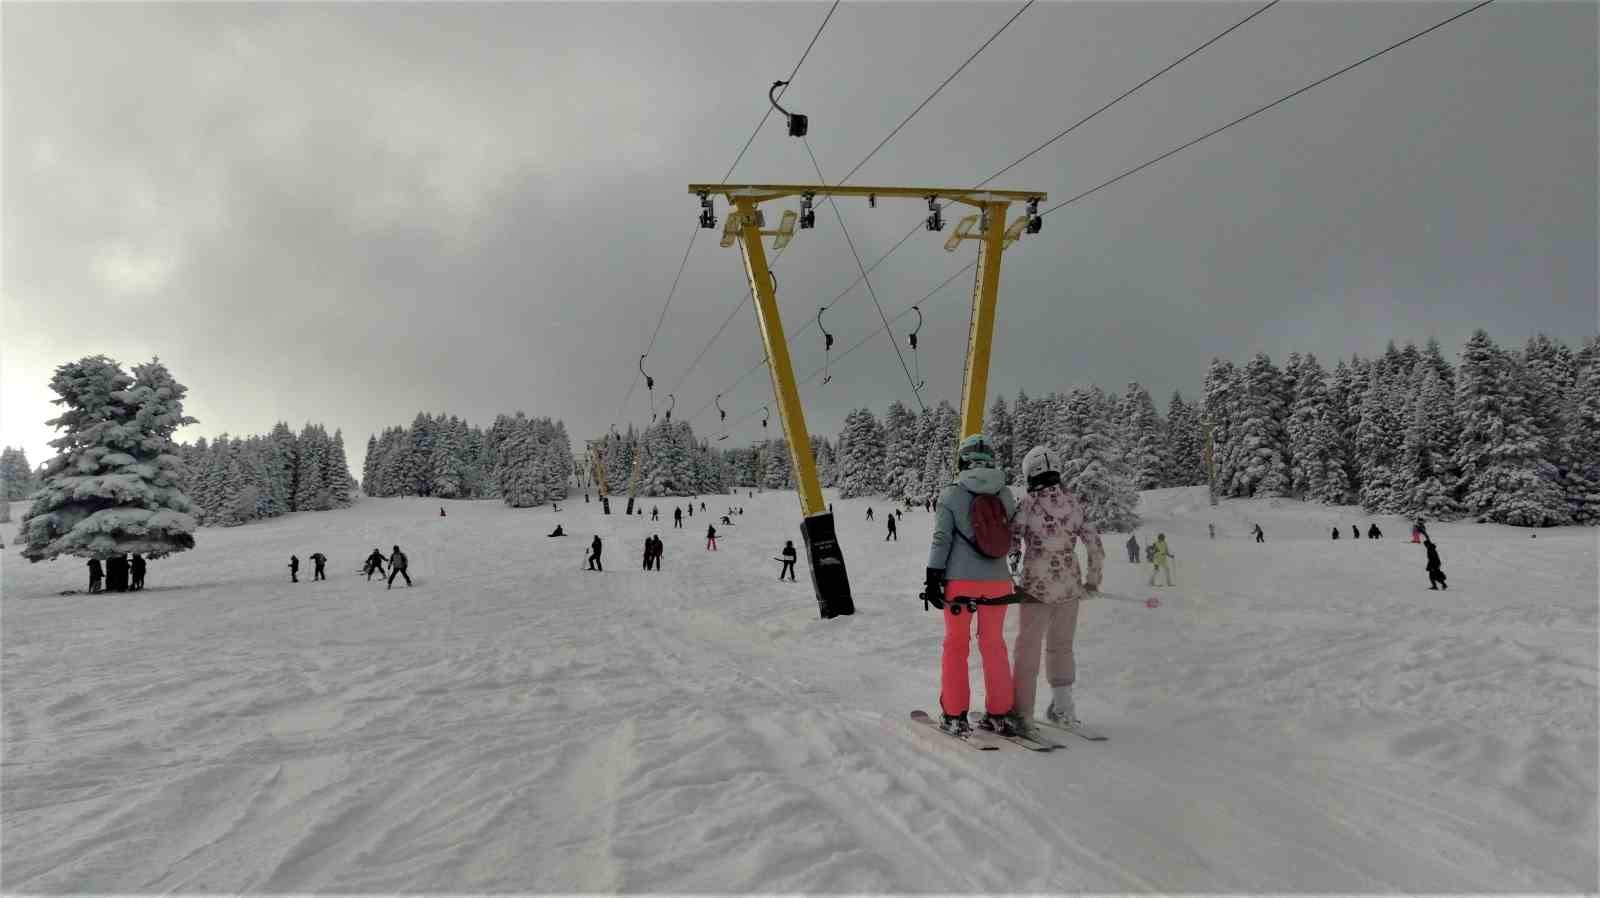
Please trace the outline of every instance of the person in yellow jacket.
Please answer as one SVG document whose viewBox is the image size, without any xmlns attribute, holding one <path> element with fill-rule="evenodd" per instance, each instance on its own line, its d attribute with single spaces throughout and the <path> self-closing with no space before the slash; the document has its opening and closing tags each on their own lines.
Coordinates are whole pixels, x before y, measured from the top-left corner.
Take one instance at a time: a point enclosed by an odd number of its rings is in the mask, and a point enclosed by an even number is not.
<svg viewBox="0 0 1600 898">
<path fill-rule="evenodd" d="M 1169 551 L 1164 534 L 1158 534 L 1157 540 L 1153 545 L 1153 565 L 1150 585 L 1155 587 L 1158 574 L 1164 573 L 1166 581 L 1165 585 L 1169 587 L 1174 586 L 1171 568 L 1171 560 L 1175 557 Z"/>
</svg>

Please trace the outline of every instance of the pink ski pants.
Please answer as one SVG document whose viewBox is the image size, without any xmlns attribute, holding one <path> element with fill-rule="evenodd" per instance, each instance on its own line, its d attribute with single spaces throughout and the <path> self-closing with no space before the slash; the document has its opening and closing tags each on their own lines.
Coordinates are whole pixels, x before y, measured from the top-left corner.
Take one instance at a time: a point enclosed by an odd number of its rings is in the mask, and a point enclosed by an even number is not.
<svg viewBox="0 0 1600 898">
<path fill-rule="evenodd" d="M 1003 628 L 1007 607 L 1003 605 L 980 605 L 975 616 L 963 608 L 960 614 L 951 614 L 951 606 L 947 605 L 943 613 L 945 629 L 941 665 L 941 707 L 946 714 L 963 713 L 968 710 L 971 697 L 968 670 L 972 618 L 977 617 L 977 638 L 983 673 L 986 713 L 997 716 L 1009 713 L 1013 703 L 1013 684 L 1003 634 Z M 997 598 L 1013 593 L 1012 584 L 1006 580 L 985 581 L 956 580 L 946 583 L 945 596 L 952 601 L 957 597 Z"/>
</svg>

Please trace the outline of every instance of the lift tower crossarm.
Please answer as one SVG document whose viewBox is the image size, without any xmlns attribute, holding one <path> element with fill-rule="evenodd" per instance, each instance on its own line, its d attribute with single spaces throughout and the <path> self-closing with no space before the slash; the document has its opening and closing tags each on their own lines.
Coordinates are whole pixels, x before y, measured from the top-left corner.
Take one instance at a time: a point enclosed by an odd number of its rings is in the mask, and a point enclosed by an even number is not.
<svg viewBox="0 0 1600 898">
<path fill-rule="evenodd" d="M 968 188 L 844 186 L 808 185 L 735 184 L 690 184 L 687 191 L 691 194 L 723 195 L 731 202 L 747 197 L 757 203 L 786 197 L 803 195 L 828 196 L 893 197 L 920 199 L 938 197 L 978 208 L 997 202 L 1011 202 L 1044 201 L 1049 198 L 1044 192 L 1005 190 L 976 190 Z"/>
</svg>

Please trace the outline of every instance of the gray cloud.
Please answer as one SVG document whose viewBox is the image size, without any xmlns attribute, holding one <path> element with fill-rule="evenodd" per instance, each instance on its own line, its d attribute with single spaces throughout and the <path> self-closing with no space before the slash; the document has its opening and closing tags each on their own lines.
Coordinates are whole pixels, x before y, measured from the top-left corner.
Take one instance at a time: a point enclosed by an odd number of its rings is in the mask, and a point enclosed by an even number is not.
<svg viewBox="0 0 1600 898">
<path fill-rule="evenodd" d="M 720 178 L 827 8 L 823 4 L 167 5 L 8 5 L 4 33 L 3 439 L 42 461 L 51 367 L 99 351 L 131 363 L 158 353 L 191 389 L 194 434 L 265 431 L 278 418 L 343 427 L 356 465 L 367 434 L 424 409 L 453 411 L 479 422 L 516 407 L 565 419 L 576 437 L 611 424 L 677 269 L 696 211 L 686 183 Z M 1596 326 L 1596 9 L 1592 4 L 1499 3 L 1049 217 L 1044 232 L 1007 253 L 991 392 L 1141 380 L 1159 395 L 1195 390 L 1211 355 L 1377 352 L 1387 340 L 1439 338 L 1453 351 L 1476 326 L 1513 342 L 1538 329 L 1573 340 Z M 1036 4 L 860 172 L 854 183 L 972 184 L 1244 15 L 1249 4 Z M 1000 180 L 1067 197 L 1449 14 L 1453 3 L 1282 4 Z M 1009 4 L 847 4 L 841 5 L 784 101 L 812 117 L 812 145 L 828 177 L 841 177 L 1016 7 Z M 763 355 L 746 309 L 685 381 L 678 378 L 744 291 L 738 253 L 701 234 L 650 360 L 659 395 L 676 387 L 680 416 L 698 409 Z M 829 207 L 776 266 L 786 328 L 798 331 L 857 274 Z M 835 432 L 849 407 L 911 397 L 887 337 L 880 336 L 803 393 L 812 430 Z M 931 399 L 957 398 L 971 280 L 965 276 L 926 303 L 921 360 Z M 971 259 L 920 233 L 872 276 L 891 316 Z M 915 202 L 840 203 L 868 265 L 924 214 Z M 814 180 L 804 149 L 772 121 L 735 172 L 735 180 Z M 842 350 L 881 323 L 859 286 L 826 316 Z M 771 400 L 764 371 L 724 399 L 732 418 Z M 821 336 L 811 331 L 792 346 L 801 377 L 822 364 Z M 624 422 L 650 418 L 642 387 L 624 410 Z M 714 410 L 694 422 L 713 434 Z M 735 438 L 760 436 L 752 418 Z"/>
</svg>

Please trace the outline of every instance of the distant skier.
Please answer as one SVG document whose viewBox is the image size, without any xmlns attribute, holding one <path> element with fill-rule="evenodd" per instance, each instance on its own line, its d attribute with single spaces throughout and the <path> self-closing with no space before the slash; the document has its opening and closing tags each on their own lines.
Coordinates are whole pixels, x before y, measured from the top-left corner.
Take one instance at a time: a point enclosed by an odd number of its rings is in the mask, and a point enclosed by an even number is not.
<svg viewBox="0 0 1600 898">
<path fill-rule="evenodd" d="M 589 505 L 590 499 L 590 494 L 586 491 L 584 495 L 585 503 Z"/>
<path fill-rule="evenodd" d="M 1253 531 L 1256 543 L 1264 543 L 1264 532 L 1259 523 L 1254 525 Z"/>
<path fill-rule="evenodd" d="M 869 506 L 866 510 L 866 521 L 874 521 L 874 516 L 873 509 Z"/>
<path fill-rule="evenodd" d="M 1413 536 L 1413 542 L 1420 542 L 1428 537 L 1424 518 L 1418 517 L 1414 523 Z"/>
<path fill-rule="evenodd" d="M 1166 585 L 1169 587 L 1174 586 L 1171 568 L 1171 561 L 1175 556 L 1171 555 L 1167 546 L 1164 533 L 1158 535 L 1156 541 L 1152 544 L 1153 554 L 1152 560 L 1153 566 L 1149 585 L 1155 586 L 1158 574 L 1165 573 Z"/>
<path fill-rule="evenodd" d="M 721 522 L 725 525 L 729 526 L 733 526 L 733 521 L 729 515 L 723 515 L 721 518 Z"/>
<path fill-rule="evenodd" d="M 694 506 L 692 502 L 688 504 L 688 517 L 692 519 L 694 512 Z"/>
<path fill-rule="evenodd" d="M 651 521 L 653 522 L 658 521 L 659 517 L 659 510 L 657 506 L 652 506 L 651 513 Z"/>
<path fill-rule="evenodd" d="M 566 535 L 561 525 L 559 523 L 546 537 L 562 537 Z"/>
<path fill-rule="evenodd" d="M 977 617 L 977 639 L 982 665 L 987 716 L 998 734 L 1014 735 L 1009 716 L 1013 700 L 1011 672 L 1003 636 L 1006 604 L 980 604 L 974 614 L 963 614 L 959 599 L 992 599 L 1010 596 L 1014 589 L 1005 559 L 1011 544 L 1011 525 L 1018 503 L 1005 483 L 1005 473 L 997 467 L 991 444 L 982 434 L 971 434 L 959 443 L 956 480 L 940 494 L 925 575 L 925 596 L 930 604 L 943 610 L 944 636 L 942 646 L 940 695 L 941 729 L 955 736 L 971 731 L 966 716 L 971 697 L 968 670 L 973 617 Z"/>
<path fill-rule="evenodd" d="M 1214 523 L 1208 522 L 1208 538 L 1215 540 L 1215 528 Z"/>
<path fill-rule="evenodd" d="M 89 573 L 89 586 L 88 591 L 92 594 L 101 592 L 103 589 L 103 584 L 104 574 L 101 560 L 97 558 L 92 558 L 87 561 L 87 565 Z"/>
<path fill-rule="evenodd" d="M 1336 541 L 1340 539 L 1340 531 L 1338 527 L 1334 526 L 1331 531 L 1332 536 L 1332 540 Z"/>
<path fill-rule="evenodd" d="M 1357 525 L 1352 524 L 1352 535 L 1353 539 L 1360 540 L 1360 531 Z"/>
<path fill-rule="evenodd" d="M 447 517 L 445 509 L 442 505 L 440 508 L 440 517 Z"/>
<path fill-rule="evenodd" d="M 658 534 L 652 536 L 653 549 L 652 550 L 652 559 L 654 571 L 661 571 L 661 560 L 664 553 L 664 545 Z"/>
<path fill-rule="evenodd" d="M 376 546 L 365 560 L 363 569 L 368 582 L 375 571 L 381 579 L 385 577 L 385 559 L 380 550 Z"/>
<path fill-rule="evenodd" d="M 675 507 L 674 512 L 674 527 L 677 529 L 682 529 L 683 525 L 683 515 L 681 507 Z"/>
<path fill-rule="evenodd" d="M 319 551 L 309 556 L 314 564 L 313 580 L 326 580 L 325 567 L 327 559 L 325 555 Z"/>
<path fill-rule="evenodd" d="M 1154 541 L 1145 545 L 1145 559 L 1147 563 L 1153 563 L 1155 559 L 1155 546 Z"/>
<path fill-rule="evenodd" d="M 884 541 L 898 541 L 897 530 L 897 520 L 895 514 L 891 513 L 886 515 L 887 527 L 887 533 Z"/>
<path fill-rule="evenodd" d="M 717 535 L 714 526 L 708 525 L 707 533 L 706 537 L 707 541 L 707 551 L 717 551 L 716 541 Z"/>
<path fill-rule="evenodd" d="M 706 510 L 705 505 L 703 501 L 700 504 L 700 508 L 703 513 Z"/>
<path fill-rule="evenodd" d="M 600 537 L 595 534 L 590 545 L 590 550 L 587 558 L 588 562 L 588 570 L 603 571 L 601 560 L 603 545 Z"/>
<path fill-rule="evenodd" d="M 128 565 L 126 553 L 117 553 L 107 561 L 106 572 L 106 583 L 107 589 L 117 592 L 126 592 L 128 587 Z"/>
<path fill-rule="evenodd" d="M 1426 570 L 1429 576 L 1430 590 L 1437 590 L 1441 587 L 1448 589 L 1445 575 L 1442 569 L 1442 563 L 1435 544 L 1429 539 L 1425 537 L 1423 544 L 1426 552 Z"/>
<path fill-rule="evenodd" d="M 1382 533 L 1375 522 L 1368 528 L 1367 537 L 1370 539 L 1382 539 Z"/>
<path fill-rule="evenodd" d="M 133 553 L 130 561 L 131 589 L 138 592 L 144 588 L 144 580 L 146 568 L 146 561 L 140 553 Z"/>
<path fill-rule="evenodd" d="M 1137 534 L 1131 533 L 1126 546 L 1130 563 L 1138 564 L 1139 560 L 1139 546 L 1136 535 Z"/>
<path fill-rule="evenodd" d="M 781 554 L 783 568 L 780 571 L 779 580 L 783 581 L 785 572 L 788 574 L 788 578 L 792 583 L 795 579 L 795 568 L 797 553 L 792 540 L 787 540 Z"/>
<path fill-rule="evenodd" d="M 552 501 L 552 510 L 555 512 L 559 512 L 561 511 L 559 503 Z M 642 514 L 642 508 L 641 511 Z"/>
<path fill-rule="evenodd" d="M 387 581 L 386 589 L 392 589 L 392 585 L 396 576 L 402 577 L 405 581 L 408 588 L 413 585 L 408 573 L 408 557 L 403 553 L 398 545 L 394 545 L 389 561 L 390 572 Z"/>
<path fill-rule="evenodd" d="M 1052 700 L 1045 713 L 1047 719 L 1065 725 L 1077 724 L 1072 692 L 1076 673 L 1073 647 L 1080 600 L 1099 591 L 1105 552 L 1098 532 L 1086 523 L 1080 503 L 1060 484 L 1061 457 L 1041 445 L 1029 451 L 1022 462 L 1028 491 L 1019 503 L 1011 546 L 1024 553 L 1019 587 L 1037 602 L 1019 606 L 1020 626 L 1013 649 L 1013 724 L 1026 735 L 1031 729 L 1042 648 L 1044 653 L 1046 679 L 1052 690 Z M 1088 571 L 1081 581 L 1075 546 L 1081 540 L 1086 548 Z"/>
<path fill-rule="evenodd" d="M 895 509 L 894 515 L 897 520 L 903 517 L 903 509 Z"/>
<path fill-rule="evenodd" d="M 290 568 L 292 582 L 298 583 L 297 574 L 300 564 L 298 557 L 292 554 L 288 567 Z"/>
<path fill-rule="evenodd" d="M 646 537 L 643 546 L 643 570 L 651 570 L 653 561 L 654 545 L 653 539 Z"/>
</svg>

